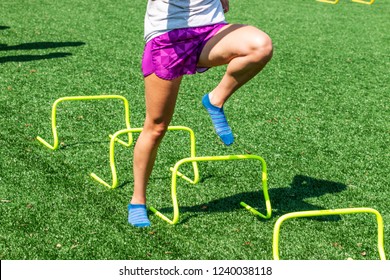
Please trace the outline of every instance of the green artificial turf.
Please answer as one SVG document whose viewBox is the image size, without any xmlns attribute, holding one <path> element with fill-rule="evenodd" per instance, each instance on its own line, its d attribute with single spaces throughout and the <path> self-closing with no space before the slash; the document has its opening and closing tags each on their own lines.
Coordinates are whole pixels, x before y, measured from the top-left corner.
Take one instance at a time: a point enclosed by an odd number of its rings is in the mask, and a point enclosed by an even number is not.
<svg viewBox="0 0 390 280">
<path fill-rule="evenodd" d="M 267 161 L 269 191 L 273 212 L 271 219 L 265 220 L 252 215 L 238 204 L 243 201 L 265 212 L 260 182 L 261 170 L 255 161 L 211 162 L 199 164 L 201 179 L 197 186 L 178 180 L 180 222 L 173 227 L 151 214 L 152 227 L 145 229 L 132 228 L 127 222 L 127 205 L 132 193 L 132 148 L 116 147 L 116 158 L 120 188 L 109 190 L 89 178 L 92 171 L 111 181 L 108 154 L 109 134 L 124 128 L 122 103 L 115 101 L 64 102 L 59 106 L 57 117 L 60 149 L 52 152 L 35 140 L 38 135 L 52 143 L 50 112 L 53 102 L 59 97 L 81 95 L 120 94 L 130 100 L 131 126 L 141 128 L 145 112 L 142 74 L 139 66 L 143 49 L 143 20 L 146 2 L 141 0 L 83 1 L 1 0 L 0 8 L 0 259 L 142 259 L 165 260 L 222 259 L 243 260 L 272 259 L 272 236 L 274 223 L 283 214 L 297 211 L 354 207 L 372 207 L 382 214 L 385 225 L 385 253 L 390 256 L 390 177 L 389 173 L 390 139 L 389 79 L 390 59 L 390 2 L 378 0 L 372 5 L 363 5 L 344 0 L 335 6 L 310 0 L 259 0 L 231 1 L 227 21 L 255 25 L 271 35 L 274 46 L 274 57 L 264 71 L 233 95 L 224 107 L 237 141 L 230 147 L 223 146 L 214 134 L 210 120 L 201 105 L 202 94 L 213 89 L 224 72 L 224 67 L 210 69 L 206 74 L 184 77 L 172 124 L 191 127 L 196 134 L 197 156 L 248 154 L 260 155 Z M 375 217 L 367 214 L 288 220 L 281 228 L 280 252 L 282 259 L 378 259 Z M 170 167 L 181 158 L 189 156 L 188 135 L 182 132 L 168 132 L 162 144 L 148 190 L 148 203 L 171 218 L 172 212 L 170 198 Z"/>
</svg>

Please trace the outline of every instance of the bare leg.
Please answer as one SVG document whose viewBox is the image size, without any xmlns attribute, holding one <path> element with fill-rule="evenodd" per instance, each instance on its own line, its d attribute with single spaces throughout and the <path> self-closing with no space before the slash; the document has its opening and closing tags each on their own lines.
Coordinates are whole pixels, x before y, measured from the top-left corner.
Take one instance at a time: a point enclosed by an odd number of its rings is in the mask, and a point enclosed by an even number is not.
<svg viewBox="0 0 390 280">
<path fill-rule="evenodd" d="M 198 65 L 204 67 L 211 67 L 221 65 L 228 64 L 226 72 L 222 79 L 215 89 L 209 95 L 211 104 L 217 107 L 221 107 L 235 91 L 261 71 L 272 57 L 272 42 L 268 35 L 255 27 L 243 25 L 228 25 L 220 30 L 214 37 L 209 40 L 203 49 L 199 59 Z"/>
<path fill-rule="evenodd" d="M 133 170 L 134 174 L 134 192 L 130 204 L 146 204 L 146 187 L 155 162 L 158 147 L 163 137 L 172 118 L 181 80 L 181 77 L 173 80 L 164 80 L 159 78 L 154 74 L 145 77 L 145 90 L 146 112 L 146 116 L 143 129 L 136 143 L 134 150 Z"/>
</svg>

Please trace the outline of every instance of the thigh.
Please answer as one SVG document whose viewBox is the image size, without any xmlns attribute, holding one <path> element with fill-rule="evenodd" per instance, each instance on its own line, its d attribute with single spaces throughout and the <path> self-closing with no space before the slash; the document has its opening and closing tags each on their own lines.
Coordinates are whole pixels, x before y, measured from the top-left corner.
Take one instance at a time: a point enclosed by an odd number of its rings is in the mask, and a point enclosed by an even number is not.
<svg viewBox="0 0 390 280">
<path fill-rule="evenodd" d="M 173 115 L 178 93 L 182 77 L 177 78 L 172 80 L 165 80 L 158 77 L 154 74 L 145 77 L 145 90 L 146 112 L 146 118 L 145 125 L 159 125 L 168 126 L 171 120 Z"/>
<path fill-rule="evenodd" d="M 252 26 L 237 24 L 231 24 L 224 27 L 206 43 L 200 55 L 198 62 L 198 67 L 210 67 L 227 64 L 235 57 L 244 56 L 251 52 L 252 49 L 256 49 L 257 47 L 265 42 L 270 40 L 269 36 L 264 32 Z"/>
</svg>

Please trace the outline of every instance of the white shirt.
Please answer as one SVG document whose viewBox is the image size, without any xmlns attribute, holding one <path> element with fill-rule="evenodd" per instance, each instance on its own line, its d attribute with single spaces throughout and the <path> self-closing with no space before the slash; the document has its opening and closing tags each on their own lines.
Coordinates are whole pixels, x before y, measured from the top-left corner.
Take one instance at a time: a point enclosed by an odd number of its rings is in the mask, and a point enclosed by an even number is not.
<svg viewBox="0 0 390 280">
<path fill-rule="evenodd" d="M 147 9 L 145 16 L 144 27 L 144 38 L 146 42 L 162 34 L 174 29 L 209 25 L 218 23 L 225 22 L 225 18 L 222 6 L 220 0 L 148 0 Z"/>
</svg>

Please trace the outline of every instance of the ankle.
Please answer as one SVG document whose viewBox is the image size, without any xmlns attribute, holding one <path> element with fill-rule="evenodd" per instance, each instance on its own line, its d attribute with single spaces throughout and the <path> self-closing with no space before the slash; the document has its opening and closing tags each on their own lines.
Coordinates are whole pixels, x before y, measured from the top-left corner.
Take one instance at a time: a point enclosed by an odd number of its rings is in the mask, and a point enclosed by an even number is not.
<svg viewBox="0 0 390 280">
<path fill-rule="evenodd" d="M 146 198 L 142 197 L 141 198 L 135 197 L 133 197 L 129 203 L 132 204 L 136 204 L 134 205 L 141 204 L 145 205 L 146 203 Z"/>
<path fill-rule="evenodd" d="M 209 98 L 209 100 L 211 104 L 212 105 L 219 108 L 222 108 L 224 104 L 224 101 L 217 98 L 218 97 L 217 95 L 213 93 L 213 91 L 208 94 Z"/>
</svg>

